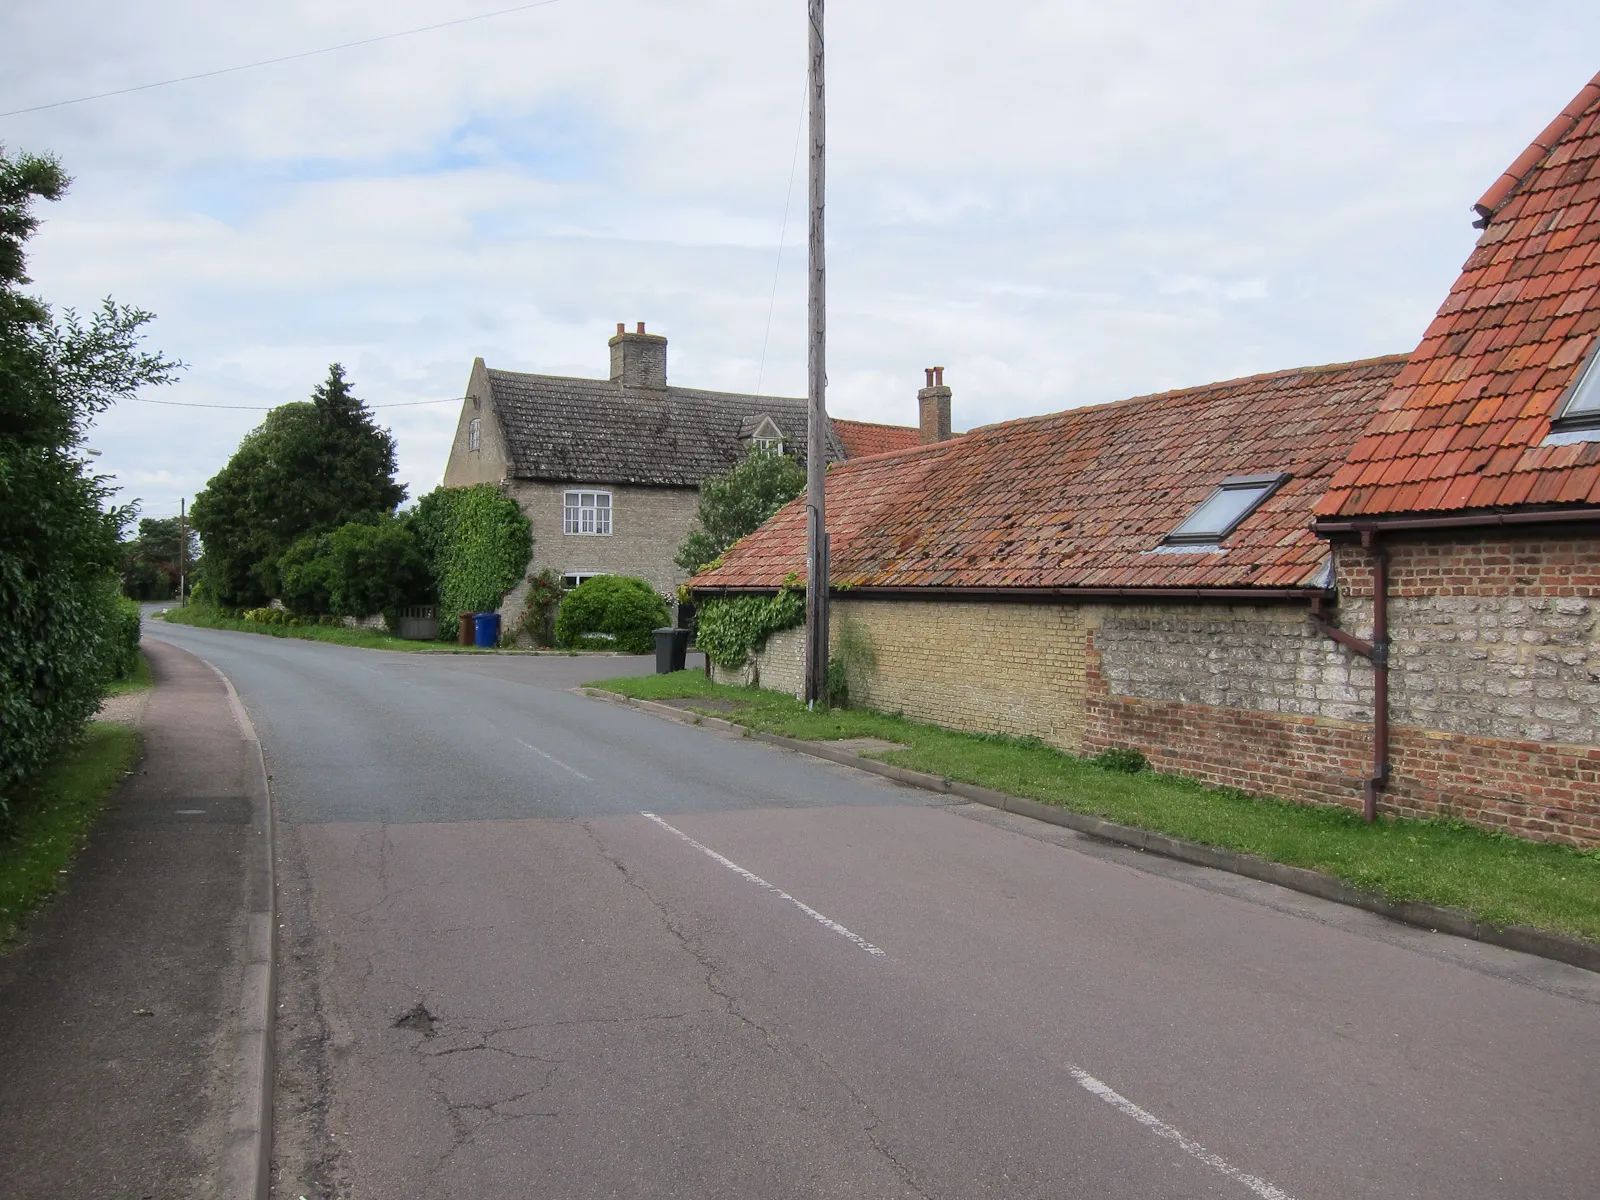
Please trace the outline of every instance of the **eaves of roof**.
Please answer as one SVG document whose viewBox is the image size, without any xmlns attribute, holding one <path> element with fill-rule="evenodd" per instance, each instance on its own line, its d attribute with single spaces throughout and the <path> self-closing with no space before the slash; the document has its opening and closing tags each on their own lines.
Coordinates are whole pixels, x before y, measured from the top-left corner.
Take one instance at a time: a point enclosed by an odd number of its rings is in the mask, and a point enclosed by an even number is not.
<svg viewBox="0 0 1600 1200">
<path fill-rule="evenodd" d="M 854 595 L 1002 592 L 1057 596 L 1187 594 L 1267 596 L 1316 593 L 1329 550 L 1308 528 L 1314 504 L 1406 360 L 1394 357 L 1292 370 L 983 427 L 950 441 L 838 464 L 827 473 L 827 505 L 833 585 Z M 698 589 L 778 587 L 789 574 L 805 580 L 805 507 L 797 501 L 723 555 L 721 566 L 690 581 Z M 1285 472 L 1289 479 L 1216 546 L 1166 546 L 1164 538 L 1228 476 Z"/>
</svg>

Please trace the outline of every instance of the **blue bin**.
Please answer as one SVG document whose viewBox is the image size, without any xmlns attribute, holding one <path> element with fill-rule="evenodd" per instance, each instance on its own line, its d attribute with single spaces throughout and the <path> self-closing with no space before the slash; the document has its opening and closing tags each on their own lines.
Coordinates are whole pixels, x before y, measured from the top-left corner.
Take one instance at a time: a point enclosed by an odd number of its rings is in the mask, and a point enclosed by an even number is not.
<svg viewBox="0 0 1600 1200">
<path fill-rule="evenodd" d="M 497 646 L 500 638 L 501 618 L 499 612 L 481 612 L 475 614 L 475 643 L 477 647 L 490 648 Z"/>
</svg>

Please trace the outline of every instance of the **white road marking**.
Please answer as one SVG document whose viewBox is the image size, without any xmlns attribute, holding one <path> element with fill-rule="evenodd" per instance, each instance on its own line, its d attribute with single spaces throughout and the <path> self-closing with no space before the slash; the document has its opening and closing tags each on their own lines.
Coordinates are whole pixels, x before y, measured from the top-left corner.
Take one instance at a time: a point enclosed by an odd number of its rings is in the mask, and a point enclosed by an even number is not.
<svg viewBox="0 0 1600 1200">
<path fill-rule="evenodd" d="M 576 776 L 586 781 L 593 782 L 591 777 L 565 763 L 539 748 L 521 739 L 516 739 L 518 744 L 571 773 Z"/>
<path fill-rule="evenodd" d="M 1176 1145 L 1186 1153 L 1241 1184 L 1263 1200 L 1293 1200 L 1288 1194 L 1274 1185 L 1240 1170 L 1147 1111 L 1139 1107 L 1090 1074 L 1073 1066 L 1069 1072 L 1084 1089 Z"/>
<path fill-rule="evenodd" d="M 842 925 L 807 905 L 793 896 L 699 842 L 651 812 L 640 812 L 644 817 L 665 829 L 746 880 L 774 894 L 795 906 L 820 924 L 843 937 L 873 956 L 886 957 L 886 952 L 872 944 Z"/>
</svg>

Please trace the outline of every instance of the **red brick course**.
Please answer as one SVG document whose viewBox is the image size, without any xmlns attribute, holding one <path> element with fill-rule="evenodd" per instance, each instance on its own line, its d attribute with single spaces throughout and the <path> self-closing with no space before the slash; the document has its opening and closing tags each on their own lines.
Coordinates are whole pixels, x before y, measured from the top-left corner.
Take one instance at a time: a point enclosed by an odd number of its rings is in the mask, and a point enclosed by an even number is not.
<svg viewBox="0 0 1600 1200">
<path fill-rule="evenodd" d="M 1155 770 L 1186 775 L 1202 782 L 1309 803 L 1359 808 L 1372 757 L 1372 731 L 1369 725 L 1198 704 L 1112 696 L 1100 675 L 1098 657 L 1091 645 L 1087 670 L 1086 721 L 1081 749 L 1088 755 L 1113 746 L 1134 746 L 1146 754 Z M 1528 838 L 1586 846 L 1600 845 L 1600 747 L 1566 746 L 1456 735 L 1399 726 L 1391 728 L 1391 781 L 1380 797 L 1380 813 L 1421 818 L 1449 817 Z"/>
<path fill-rule="evenodd" d="M 1551 536 L 1484 537 L 1467 533 L 1454 538 L 1431 533 L 1425 541 L 1416 535 L 1387 539 L 1384 544 L 1390 560 L 1389 595 L 1393 598 L 1432 596 L 1600 596 L 1600 535 L 1578 536 L 1570 534 Z M 1359 547 L 1345 546 L 1337 553 L 1337 584 L 1340 596 L 1352 598 L 1372 597 L 1371 562 Z"/>
</svg>

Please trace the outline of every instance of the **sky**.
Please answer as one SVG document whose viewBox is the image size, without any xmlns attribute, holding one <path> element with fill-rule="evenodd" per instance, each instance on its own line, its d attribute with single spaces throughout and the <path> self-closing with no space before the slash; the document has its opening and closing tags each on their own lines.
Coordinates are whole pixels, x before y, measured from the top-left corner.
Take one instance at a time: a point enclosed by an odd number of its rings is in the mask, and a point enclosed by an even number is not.
<svg viewBox="0 0 1600 1200">
<path fill-rule="evenodd" d="M 102 468 L 146 516 L 166 516 L 201 489 L 270 406 L 304 399 L 338 360 L 376 410 L 398 440 L 400 476 L 414 498 L 439 484 L 458 413 L 459 398 L 475 356 L 498 368 L 603 378 L 617 321 L 669 337 L 669 383 L 803 396 L 806 316 L 805 2 L 797 0 L 554 0 L 539 7 L 248 70 L 0 118 L 0 145 L 58 155 L 75 181 L 31 245 L 32 290 L 56 308 L 93 309 L 105 295 L 155 312 L 146 345 L 186 364 L 177 384 L 117 405 L 90 435 Z M 1412 350 L 1475 242 L 1470 205 L 1600 68 L 1600 7 L 1590 0 L 1290 2 L 837 0 L 828 13 L 828 404 L 831 415 L 913 425 L 924 366 L 945 365 L 957 429 L 1247 374 Z M 510 8 L 516 0 L 283 0 L 246 7 L 187 0 L 60 0 L 0 7 L 0 114 Z"/>
</svg>

